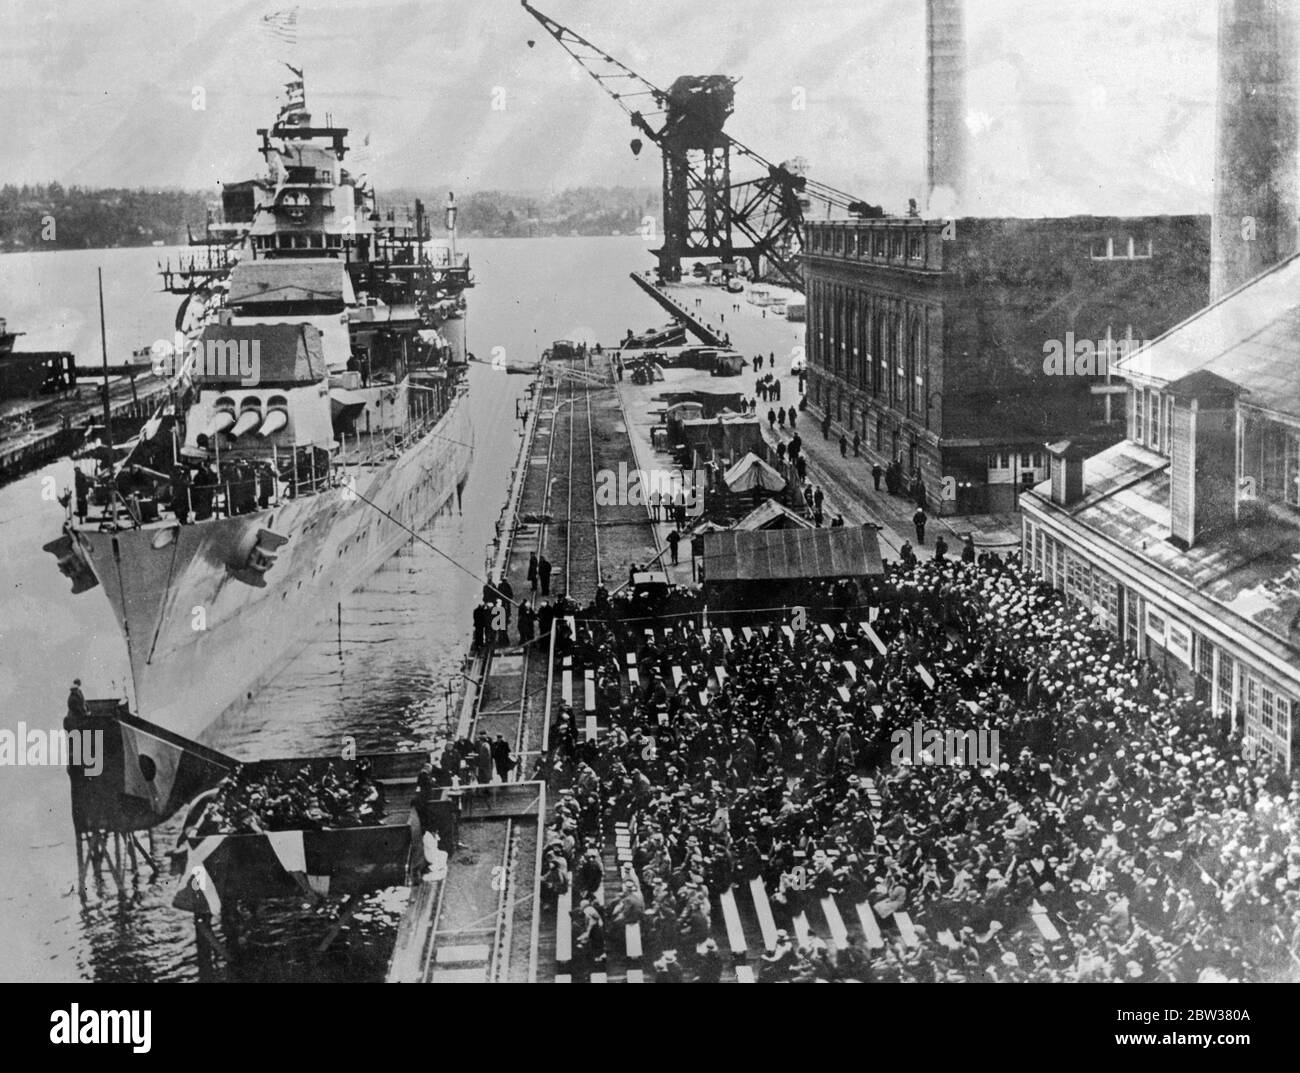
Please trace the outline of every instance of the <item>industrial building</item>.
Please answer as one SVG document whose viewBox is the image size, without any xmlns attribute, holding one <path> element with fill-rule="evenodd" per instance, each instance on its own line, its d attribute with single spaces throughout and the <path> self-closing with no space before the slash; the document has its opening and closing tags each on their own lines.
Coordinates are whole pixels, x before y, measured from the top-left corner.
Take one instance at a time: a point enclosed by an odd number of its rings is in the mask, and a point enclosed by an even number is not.
<svg viewBox="0 0 1300 1073">
<path fill-rule="evenodd" d="M 1154 338 L 1205 304 L 1209 294 L 1209 218 L 1200 215 L 1131 218 L 1079 217 L 1057 219 L 897 218 L 817 222 L 807 226 L 809 401 L 849 434 L 860 433 L 869 457 L 883 464 L 898 458 L 908 474 L 919 473 L 943 513 L 990 513 L 1015 509 L 1018 492 L 1047 475 L 1045 442 L 1069 436 L 1098 450 L 1124 435 L 1124 386 L 1113 368 L 1124 347 Z M 1094 359 L 1054 367 L 1047 359 L 1058 350 Z"/>
</svg>

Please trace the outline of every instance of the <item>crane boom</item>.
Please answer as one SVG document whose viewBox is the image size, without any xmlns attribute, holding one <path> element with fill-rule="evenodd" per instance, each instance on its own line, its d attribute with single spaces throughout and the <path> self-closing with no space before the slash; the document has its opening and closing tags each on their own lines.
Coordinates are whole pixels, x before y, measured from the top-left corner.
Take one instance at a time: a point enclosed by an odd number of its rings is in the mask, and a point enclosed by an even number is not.
<svg viewBox="0 0 1300 1073">
<path fill-rule="evenodd" d="M 756 273 L 762 257 L 784 280 L 802 291 L 801 248 L 805 204 L 814 200 L 850 214 L 883 215 L 883 211 L 829 185 L 809 179 L 773 162 L 721 129 L 731 110 L 733 80 L 715 76 L 703 79 L 680 78 L 666 92 L 576 32 L 522 0 L 520 4 L 629 117 L 632 124 L 660 148 L 664 158 L 664 246 L 659 252 L 661 273 L 671 279 L 680 278 L 681 256 L 718 256 L 731 261 L 736 253 L 751 259 Z M 732 183 L 730 158 L 733 153 L 754 165 L 761 172 L 757 178 Z M 751 242 L 743 248 L 732 245 L 733 228 Z M 633 152 L 640 152 L 640 142 L 633 140 Z M 651 107 L 642 109 L 640 97 Z"/>
</svg>

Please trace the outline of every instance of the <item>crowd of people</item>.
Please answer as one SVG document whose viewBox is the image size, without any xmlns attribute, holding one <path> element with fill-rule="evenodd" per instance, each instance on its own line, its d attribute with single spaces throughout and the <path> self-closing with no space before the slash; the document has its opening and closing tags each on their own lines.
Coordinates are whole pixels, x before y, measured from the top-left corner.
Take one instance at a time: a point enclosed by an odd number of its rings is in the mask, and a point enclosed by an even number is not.
<svg viewBox="0 0 1300 1073">
<path fill-rule="evenodd" d="M 385 805 L 383 787 L 371 777 L 369 761 L 362 759 L 349 767 L 337 762 L 318 772 L 306 763 L 291 775 L 272 770 L 265 772 L 254 765 L 241 766 L 209 792 L 204 808 L 192 825 L 196 835 L 261 833 L 272 831 L 368 826 L 382 822 Z"/>
<path fill-rule="evenodd" d="M 759 979 L 897 981 L 1168 981 L 1294 977 L 1300 958 L 1300 796 L 1279 772 L 1248 763 L 1230 723 L 1171 689 L 1159 674 L 1012 558 L 890 563 L 883 577 L 810 594 L 808 609 L 850 627 L 829 640 L 818 630 L 736 632 L 729 649 L 715 623 L 708 643 L 689 617 L 660 620 L 675 627 L 671 639 L 644 640 L 644 624 L 607 611 L 585 616 L 569 646 L 577 666 L 596 670 L 603 736 L 584 741 L 572 711 L 562 706 L 538 771 L 562 792 L 547 839 L 544 887 L 550 896 L 572 888 L 576 949 L 598 965 L 615 924 L 638 922 L 660 981 L 708 980 L 721 970 L 714 926 L 719 894 L 761 876 L 782 933 L 758 965 Z M 800 910 L 828 894 L 847 905 L 871 904 L 885 941 L 877 950 L 856 939 L 843 949 L 815 934 L 802 946 L 789 938 Z M 890 744 L 918 725 L 997 737 L 989 764 L 900 762 Z M 622 872 L 622 895 L 603 908 L 592 895 L 603 878 L 599 855 L 616 822 L 635 831 L 633 860 Z M 639 690 L 624 684 L 626 652 L 638 652 Z M 871 616 L 886 655 L 854 624 Z M 903 911 L 916 932 L 904 936 L 892 914 Z M 674 665 L 687 674 L 679 688 L 671 685 Z"/>
</svg>

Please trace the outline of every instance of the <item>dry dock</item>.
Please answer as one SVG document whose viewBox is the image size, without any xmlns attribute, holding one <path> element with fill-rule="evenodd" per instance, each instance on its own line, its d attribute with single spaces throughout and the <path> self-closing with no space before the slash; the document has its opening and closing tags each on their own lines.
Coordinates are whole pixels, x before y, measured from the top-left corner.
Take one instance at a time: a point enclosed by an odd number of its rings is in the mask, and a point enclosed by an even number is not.
<svg viewBox="0 0 1300 1073">
<path fill-rule="evenodd" d="M 497 646 L 475 659 L 458 729 L 460 736 L 503 735 L 520 761 L 508 783 L 470 789 L 463 794 L 459 842 L 444 882 L 417 882 L 401 924 L 387 979 L 393 982 L 525 982 L 553 977 L 557 943 L 554 912 L 547 921 L 538 910 L 543 825 L 548 804 L 544 782 L 534 780 L 539 758 L 546 753 L 549 722 L 560 702 L 561 682 L 553 670 L 550 635 L 526 647 L 517 646 L 512 618 L 510 646 Z M 550 598 L 570 590 L 585 605 L 599 583 L 614 591 L 626 581 L 628 563 L 650 561 L 659 551 L 645 506 L 597 505 L 595 491 L 599 472 L 635 463 L 609 355 L 548 366 L 532 391 L 513 484 L 498 531 L 491 580 L 509 579 L 517 600 L 528 597 L 527 565 L 533 551 L 551 560 Z"/>
</svg>

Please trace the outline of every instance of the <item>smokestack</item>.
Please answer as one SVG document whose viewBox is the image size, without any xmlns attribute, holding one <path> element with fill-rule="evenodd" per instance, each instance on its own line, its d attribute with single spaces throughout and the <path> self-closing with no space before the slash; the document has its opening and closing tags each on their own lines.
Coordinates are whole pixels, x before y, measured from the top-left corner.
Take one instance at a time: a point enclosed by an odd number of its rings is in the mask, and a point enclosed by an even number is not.
<svg viewBox="0 0 1300 1073">
<path fill-rule="evenodd" d="M 966 158 L 965 49 L 962 0 L 927 0 L 927 215 L 938 216 L 954 215 L 964 188 Z"/>
<path fill-rule="evenodd" d="M 1293 0 L 1220 0 L 1215 187 L 1212 226 L 1211 299 L 1220 297 L 1297 251 L 1297 87 L 1297 36 Z"/>
</svg>

